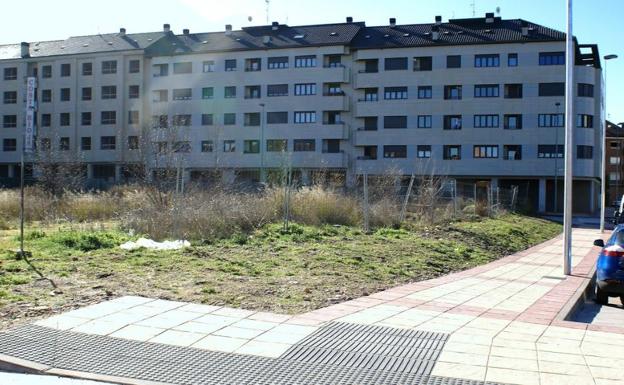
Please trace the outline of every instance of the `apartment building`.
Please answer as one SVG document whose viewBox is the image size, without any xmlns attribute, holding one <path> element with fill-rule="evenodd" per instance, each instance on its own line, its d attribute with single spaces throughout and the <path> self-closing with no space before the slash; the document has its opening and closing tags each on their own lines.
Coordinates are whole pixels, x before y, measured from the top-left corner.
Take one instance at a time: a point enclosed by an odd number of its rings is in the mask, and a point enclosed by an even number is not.
<svg viewBox="0 0 624 385">
<path fill-rule="evenodd" d="M 604 179 L 607 183 L 606 189 L 607 205 L 610 205 L 619 200 L 624 192 L 624 186 L 622 179 L 624 176 L 623 168 L 624 144 L 624 123 L 616 124 L 607 120 L 606 123 L 606 132 L 605 145 L 606 157 L 605 174 Z"/>
<path fill-rule="evenodd" d="M 273 170 L 289 167 L 304 184 L 318 171 L 341 176 L 351 185 L 360 174 L 378 175 L 390 172 L 408 175 L 443 175 L 465 182 L 482 182 L 492 186 L 520 186 L 537 212 L 554 212 L 555 176 L 562 176 L 564 132 L 565 35 L 561 32 L 519 19 L 504 20 L 489 13 L 482 18 L 454 19 L 444 22 L 438 16 L 432 23 L 400 25 L 392 18 L 386 26 L 367 26 L 348 17 L 345 23 L 303 26 L 292 26 L 276 23 L 233 30 L 228 24 L 223 32 L 174 34 L 167 23 L 159 33 L 128 34 L 122 27 L 120 33 L 70 38 L 64 41 L 25 43 L 0 47 L 3 128 L 0 132 L 0 180 L 9 181 L 18 174 L 24 115 L 24 81 L 27 76 L 37 76 L 37 154 L 28 162 L 79 162 L 89 180 L 123 181 L 143 169 L 148 177 L 158 177 L 159 172 L 174 167 L 191 180 L 261 180 Z M 597 45 L 576 44 L 575 89 L 574 203 L 576 212 L 595 212 L 599 195 L 602 107 L 602 75 Z"/>
</svg>

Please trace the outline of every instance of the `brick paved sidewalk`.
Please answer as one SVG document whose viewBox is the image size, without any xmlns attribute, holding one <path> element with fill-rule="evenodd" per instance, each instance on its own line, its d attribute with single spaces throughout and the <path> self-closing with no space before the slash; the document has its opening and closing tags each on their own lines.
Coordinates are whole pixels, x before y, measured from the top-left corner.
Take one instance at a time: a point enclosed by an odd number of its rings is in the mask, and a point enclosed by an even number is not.
<svg viewBox="0 0 624 385">
<path fill-rule="evenodd" d="M 489 264 L 466 271 L 427 281 L 405 285 L 368 296 L 296 316 L 283 315 L 135 297 L 125 297 L 80 309 L 39 321 L 36 325 L 54 329 L 232 353 L 276 358 L 281 357 L 300 342 L 332 321 L 381 326 L 398 330 L 407 329 L 438 333 L 448 336 L 431 374 L 435 376 L 516 384 L 620 384 L 624 378 L 624 329 L 616 327 L 601 327 L 562 320 L 560 312 L 577 291 L 585 287 L 599 250 L 592 247 L 592 241 L 599 236 L 598 231 L 575 229 L 573 235 L 573 276 L 562 276 L 562 240 L 557 238 Z"/>
</svg>

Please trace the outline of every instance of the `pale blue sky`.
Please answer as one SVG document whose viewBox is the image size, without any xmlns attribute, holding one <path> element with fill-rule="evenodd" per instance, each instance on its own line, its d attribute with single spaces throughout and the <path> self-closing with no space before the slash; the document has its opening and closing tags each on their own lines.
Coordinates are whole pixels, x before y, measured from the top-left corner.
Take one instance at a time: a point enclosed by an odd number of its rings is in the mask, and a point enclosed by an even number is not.
<svg viewBox="0 0 624 385">
<path fill-rule="evenodd" d="M 180 33 L 183 28 L 204 32 L 224 29 L 224 24 L 233 24 L 235 28 L 252 24 L 264 24 L 266 20 L 265 0 L 43 0 L 11 1 L 0 25 L 0 43 L 14 43 L 26 41 L 63 39 L 69 36 L 116 32 L 121 27 L 125 27 L 130 33 L 160 30 L 163 23 L 170 23 L 175 32 Z M 356 21 L 364 21 L 369 25 L 383 25 L 391 17 L 396 17 L 399 23 L 416 23 L 433 21 L 435 15 L 442 15 L 444 20 L 451 18 L 472 17 L 473 5 L 477 16 L 481 16 L 486 12 L 493 12 L 499 6 L 503 18 L 522 18 L 561 30 L 565 30 L 565 0 L 315 0 L 270 0 L 269 19 L 293 25 L 335 22 L 342 22 L 346 16 L 353 16 Z M 624 77 L 624 33 L 621 28 L 621 19 L 624 14 L 624 0 L 575 0 L 575 34 L 581 43 L 598 43 L 601 55 L 618 54 L 620 58 L 608 63 L 608 115 L 615 123 L 624 121 L 624 94 L 620 91 Z M 253 18 L 252 22 L 247 21 L 249 16 Z"/>
</svg>

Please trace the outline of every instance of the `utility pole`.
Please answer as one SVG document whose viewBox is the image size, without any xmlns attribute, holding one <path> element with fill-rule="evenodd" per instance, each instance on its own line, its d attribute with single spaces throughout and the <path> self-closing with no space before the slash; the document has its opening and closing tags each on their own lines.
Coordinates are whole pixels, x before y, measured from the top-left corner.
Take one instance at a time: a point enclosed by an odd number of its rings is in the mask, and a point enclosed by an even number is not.
<svg viewBox="0 0 624 385">
<path fill-rule="evenodd" d="M 564 210 L 563 217 L 564 219 L 563 272 L 566 276 L 571 274 L 572 249 L 572 191 L 573 175 L 572 171 L 573 165 L 573 142 L 574 120 L 574 66 L 575 54 L 573 36 L 573 15 L 572 0 L 565 0 L 567 11 L 566 54 L 565 64 L 566 78 L 566 85 L 565 100 L 566 104 L 565 115 L 566 126 L 565 137 L 565 168 L 564 191 Z"/>
<path fill-rule="evenodd" d="M 265 148 L 264 139 L 264 130 L 266 117 L 265 108 L 265 104 L 261 103 L 260 105 L 262 108 L 261 118 L 260 139 L 260 182 L 265 184 L 266 180 L 266 175 L 264 165 L 264 152 Z"/>
</svg>

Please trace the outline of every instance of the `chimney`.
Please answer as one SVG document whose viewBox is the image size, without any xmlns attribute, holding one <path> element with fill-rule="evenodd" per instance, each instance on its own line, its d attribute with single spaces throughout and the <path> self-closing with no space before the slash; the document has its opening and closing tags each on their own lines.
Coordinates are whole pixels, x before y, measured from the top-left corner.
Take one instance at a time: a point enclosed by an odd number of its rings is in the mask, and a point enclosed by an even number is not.
<svg viewBox="0 0 624 385">
<path fill-rule="evenodd" d="M 346 23 L 352 23 L 353 21 L 353 17 L 346 17 Z"/>
<path fill-rule="evenodd" d="M 171 28 L 170 29 L 170 24 L 163 24 L 163 32 L 170 32 Z"/>
<path fill-rule="evenodd" d="M 225 27 L 225 35 L 231 35 L 232 31 L 232 25 L 230 24 L 226 24 Z"/>
<path fill-rule="evenodd" d="M 126 36 L 126 29 L 124 28 L 120 28 L 119 33 L 119 35 L 123 37 Z"/>
<path fill-rule="evenodd" d="M 29 57 L 30 55 L 29 51 L 30 45 L 28 42 L 22 42 L 21 45 L 21 57 L 24 58 Z"/>
<path fill-rule="evenodd" d="M 491 13 L 486 13 L 485 19 L 485 23 L 487 24 L 491 24 L 494 23 L 494 13 L 489 12 Z"/>
<path fill-rule="evenodd" d="M 183 29 L 183 35 L 187 35 L 187 37 L 190 33 L 190 30 L 188 29 Z"/>
<path fill-rule="evenodd" d="M 392 28 L 396 27 L 396 18 L 390 18 L 389 20 L 389 24 Z"/>
<path fill-rule="evenodd" d="M 433 25 L 431 31 L 432 29 L 432 40 L 436 41 L 439 40 L 440 35 L 439 32 L 439 26 L 435 25 Z"/>
<path fill-rule="evenodd" d="M 279 22 L 274 21 L 273 23 L 272 21 L 272 30 L 275 31 L 279 29 Z"/>
<path fill-rule="evenodd" d="M 263 43 L 265 44 L 269 44 L 271 41 L 271 36 L 265 36 L 267 35 L 263 36 Z"/>
<path fill-rule="evenodd" d="M 441 25 L 442 23 L 442 16 L 435 16 L 435 25 Z"/>
<path fill-rule="evenodd" d="M 529 29 L 528 24 L 526 21 L 522 20 L 521 23 L 521 30 L 522 36 L 527 37 L 529 36 Z"/>
</svg>

